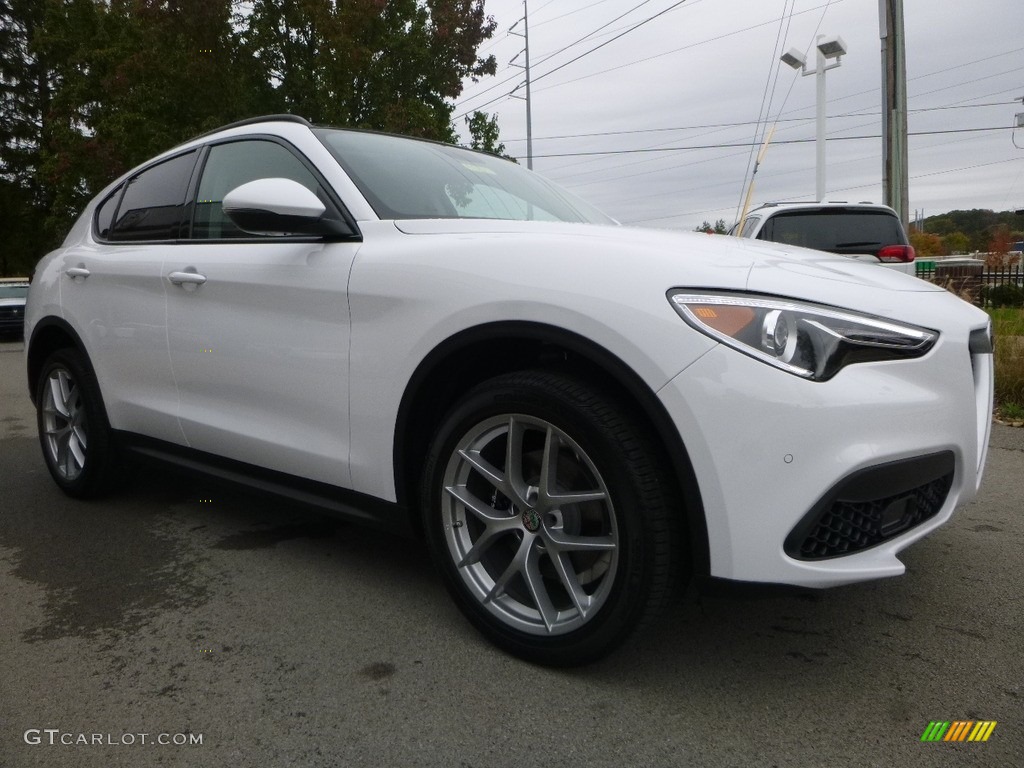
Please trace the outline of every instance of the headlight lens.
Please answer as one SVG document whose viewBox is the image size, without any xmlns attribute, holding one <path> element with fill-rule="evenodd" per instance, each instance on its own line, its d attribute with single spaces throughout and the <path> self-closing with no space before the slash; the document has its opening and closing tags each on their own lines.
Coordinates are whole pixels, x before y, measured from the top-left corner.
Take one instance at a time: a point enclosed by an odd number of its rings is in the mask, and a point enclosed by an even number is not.
<svg viewBox="0 0 1024 768">
<path fill-rule="evenodd" d="M 854 363 L 919 357 L 927 353 L 938 338 L 937 332 L 872 316 L 791 300 L 744 294 L 717 292 L 703 293 L 675 290 L 667 294 L 673 306 L 686 322 L 699 331 L 739 351 L 797 376 L 816 381 L 828 380 L 844 367 Z"/>
</svg>

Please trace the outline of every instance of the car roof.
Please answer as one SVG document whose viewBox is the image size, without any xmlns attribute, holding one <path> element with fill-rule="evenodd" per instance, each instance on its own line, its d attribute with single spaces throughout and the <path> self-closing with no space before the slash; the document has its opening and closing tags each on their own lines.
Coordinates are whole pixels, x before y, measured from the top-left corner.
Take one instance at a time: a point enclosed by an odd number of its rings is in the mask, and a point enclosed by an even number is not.
<svg viewBox="0 0 1024 768">
<path fill-rule="evenodd" d="M 798 201 L 781 201 L 777 202 L 766 202 L 749 213 L 768 214 L 781 211 L 804 210 L 851 209 L 872 210 L 890 213 L 896 215 L 894 210 L 888 206 L 868 201 L 818 201 L 814 202 Z"/>
</svg>

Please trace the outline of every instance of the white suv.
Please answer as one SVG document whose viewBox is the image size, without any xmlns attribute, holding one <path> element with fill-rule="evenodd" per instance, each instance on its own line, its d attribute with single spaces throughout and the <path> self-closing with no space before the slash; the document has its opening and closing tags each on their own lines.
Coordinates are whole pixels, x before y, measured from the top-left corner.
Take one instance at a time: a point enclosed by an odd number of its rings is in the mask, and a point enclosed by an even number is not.
<svg viewBox="0 0 1024 768">
<path fill-rule="evenodd" d="M 821 587 L 901 574 L 898 552 L 942 524 L 978 490 L 985 458 L 993 390 L 988 316 L 951 294 L 921 281 L 812 251 L 787 253 L 745 240 L 624 228 L 544 179 L 504 159 L 447 145 L 369 132 L 317 128 L 296 117 L 281 116 L 239 123 L 170 150 L 115 180 L 87 206 L 61 247 L 40 260 L 30 289 L 26 322 L 27 369 L 45 463 L 58 486 L 74 497 L 97 496 L 123 474 L 126 453 L 157 457 L 320 506 L 336 515 L 401 530 L 423 541 L 458 606 L 483 633 L 509 652 L 546 664 L 578 664 L 599 658 L 665 604 L 688 576 Z"/>
<path fill-rule="evenodd" d="M 859 203 L 836 202 L 792 203 L 777 202 L 765 204 L 749 213 L 739 229 L 739 236 L 820 250 L 879 265 L 912 275 L 915 273 L 915 252 L 895 211 L 887 206 L 863 202 Z"/>
</svg>

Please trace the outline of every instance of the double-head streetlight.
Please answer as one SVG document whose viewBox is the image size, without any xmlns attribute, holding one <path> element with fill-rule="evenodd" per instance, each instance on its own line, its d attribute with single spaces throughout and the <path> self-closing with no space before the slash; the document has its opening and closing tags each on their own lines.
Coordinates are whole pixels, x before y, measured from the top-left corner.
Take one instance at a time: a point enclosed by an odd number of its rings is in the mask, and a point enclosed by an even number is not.
<svg viewBox="0 0 1024 768">
<path fill-rule="evenodd" d="M 819 202 L 825 198 L 825 107 L 826 103 L 825 92 L 825 71 L 840 66 L 842 56 L 847 53 L 846 43 L 839 37 L 817 36 L 817 68 L 808 71 L 806 57 L 796 49 L 791 49 L 780 57 L 783 62 L 795 69 L 801 70 L 803 76 L 817 75 L 817 126 L 816 149 L 817 155 L 816 198 Z M 829 64 L 830 58 L 835 60 Z"/>
</svg>

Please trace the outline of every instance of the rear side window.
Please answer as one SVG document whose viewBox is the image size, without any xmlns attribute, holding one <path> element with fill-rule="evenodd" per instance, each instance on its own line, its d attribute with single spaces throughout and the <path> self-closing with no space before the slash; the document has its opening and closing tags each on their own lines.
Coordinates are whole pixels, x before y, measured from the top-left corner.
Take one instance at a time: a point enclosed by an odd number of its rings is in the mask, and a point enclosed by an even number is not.
<svg viewBox="0 0 1024 768">
<path fill-rule="evenodd" d="M 848 210 L 804 211 L 781 213 L 771 218 L 759 234 L 757 238 L 837 253 L 875 253 L 881 248 L 888 245 L 905 245 L 907 242 L 897 216 L 877 211 L 858 211 Z"/>
<path fill-rule="evenodd" d="M 128 182 L 108 236 L 112 241 L 143 241 L 176 239 L 181 236 L 181 228 L 188 185 L 197 153 L 193 151 L 162 162 L 143 171 Z"/>
<path fill-rule="evenodd" d="M 258 179 L 271 178 L 285 178 L 297 182 L 316 194 L 331 209 L 331 204 L 311 171 L 285 147 L 272 141 L 260 140 L 245 140 L 211 146 L 199 185 L 192 231 L 192 239 L 250 238 L 254 236 L 238 228 L 223 212 L 222 204 L 225 194 L 241 185 Z"/>
</svg>

